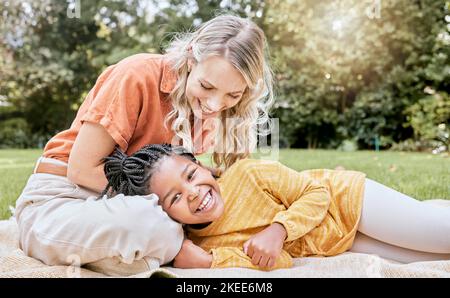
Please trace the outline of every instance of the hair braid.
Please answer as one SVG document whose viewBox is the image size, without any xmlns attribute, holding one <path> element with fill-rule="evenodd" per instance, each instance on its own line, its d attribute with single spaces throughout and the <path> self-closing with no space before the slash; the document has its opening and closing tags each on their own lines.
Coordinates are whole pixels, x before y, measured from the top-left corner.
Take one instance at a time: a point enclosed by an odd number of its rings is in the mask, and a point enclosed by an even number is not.
<svg viewBox="0 0 450 298">
<path fill-rule="evenodd" d="M 197 161 L 193 154 L 182 147 L 173 147 L 169 144 L 152 144 L 143 147 L 130 156 L 128 156 L 117 147 L 110 156 L 104 158 L 104 172 L 108 182 L 100 197 L 106 196 L 109 197 L 119 194 L 130 195 L 146 195 L 150 193 L 148 182 L 157 166 L 157 164 L 164 156 L 170 156 L 174 154 L 182 156 L 187 158 L 196 163 Z"/>
</svg>

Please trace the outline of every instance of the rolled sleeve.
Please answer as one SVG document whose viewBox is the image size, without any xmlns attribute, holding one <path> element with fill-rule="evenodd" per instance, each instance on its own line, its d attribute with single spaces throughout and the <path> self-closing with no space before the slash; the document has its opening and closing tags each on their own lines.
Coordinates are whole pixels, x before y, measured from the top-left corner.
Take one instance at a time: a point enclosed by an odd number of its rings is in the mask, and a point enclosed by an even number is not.
<svg viewBox="0 0 450 298">
<path fill-rule="evenodd" d="M 98 92 L 93 92 L 87 96 L 92 96 L 92 104 L 80 120 L 83 124 L 84 121 L 95 123 L 102 125 L 124 152 L 128 148 L 129 142 L 132 137 L 135 130 L 140 112 L 142 108 L 143 98 L 143 83 L 136 72 L 132 69 L 126 69 L 118 66 L 103 80 L 99 80 L 96 84 L 100 85 L 93 88 Z"/>
</svg>

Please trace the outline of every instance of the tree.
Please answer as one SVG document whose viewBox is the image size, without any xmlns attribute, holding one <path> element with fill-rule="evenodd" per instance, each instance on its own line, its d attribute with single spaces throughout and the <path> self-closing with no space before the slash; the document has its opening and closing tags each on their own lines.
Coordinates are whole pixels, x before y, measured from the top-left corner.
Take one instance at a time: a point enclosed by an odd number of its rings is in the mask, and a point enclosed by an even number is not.
<svg viewBox="0 0 450 298">
<path fill-rule="evenodd" d="M 385 147 L 413 136 L 413 130 L 407 124 L 406 109 L 424 96 L 424 88 L 429 85 L 440 91 L 448 90 L 448 43 L 445 50 L 438 37 L 446 28 L 445 16 L 448 12 L 442 2 L 429 0 L 411 2 L 406 0 L 392 1 L 290 1 L 272 0 L 265 19 L 275 58 L 279 84 L 279 97 L 276 115 L 280 117 L 285 137 L 293 145 L 304 145 L 310 148 L 318 147 L 335 147 L 342 140 L 355 139 L 362 148 L 369 148 L 377 135 L 385 140 Z M 374 11 L 373 3 L 379 3 L 378 16 Z"/>
</svg>

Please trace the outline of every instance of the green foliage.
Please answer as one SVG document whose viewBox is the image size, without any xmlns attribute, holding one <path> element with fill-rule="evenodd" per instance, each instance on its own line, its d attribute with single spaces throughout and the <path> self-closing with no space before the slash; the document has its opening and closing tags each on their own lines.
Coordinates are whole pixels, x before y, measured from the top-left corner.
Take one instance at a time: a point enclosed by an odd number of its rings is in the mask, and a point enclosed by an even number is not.
<svg viewBox="0 0 450 298">
<path fill-rule="evenodd" d="M 421 99 L 411 106 L 406 109 L 408 123 L 414 130 L 414 136 L 417 141 L 420 141 L 421 147 L 441 147 L 441 150 L 449 150 L 450 142 L 450 96 L 446 93 L 442 92 Z"/>
<path fill-rule="evenodd" d="M 20 118 L 12 118 L 7 120 L 0 122 L 0 140 L 3 140 L 0 144 L 0 148 L 25 148 L 29 147 L 30 143 L 30 131 L 27 123 L 24 119 Z"/>
<path fill-rule="evenodd" d="M 38 134 L 34 134 L 31 130 L 27 120 L 23 118 L 21 114 L 14 110 L 9 113 L 5 113 L 8 109 L 0 107 L 0 111 L 4 113 L 5 119 L 0 118 L 0 148 L 43 148 L 45 144 L 50 136 L 45 136 Z"/>
<path fill-rule="evenodd" d="M 7 80 L 2 85 L 2 92 L 10 104 L 14 105 L 24 116 L 32 133 L 43 136 L 47 136 L 68 127 L 75 114 L 73 103 L 81 100 L 81 96 L 91 85 L 95 80 L 98 69 L 88 63 L 88 49 L 95 47 L 97 27 L 93 18 L 89 18 L 89 9 L 83 14 L 87 18 L 71 19 L 66 16 L 67 8 L 67 2 L 45 0 L 41 2 L 21 2 L 11 1 L 8 6 L 3 7 L 3 12 L 8 20 L 12 20 L 9 25 L 14 27 L 9 35 L 9 43 L 3 45 L 5 50 L 11 55 L 8 63 L 10 70 L 6 75 Z"/>
<path fill-rule="evenodd" d="M 279 117 L 283 135 L 291 144 L 309 148 L 324 147 L 334 147 L 345 139 L 356 139 L 360 148 L 373 148 L 373 139 L 378 136 L 384 149 L 414 136 L 421 138 L 423 134 L 415 131 L 419 127 L 408 124 L 408 108 L 422 98 L 426 87 L 439 91 L 449 90 L 450 75 L 449 66 L 449 48 L 448 17 L 448 6 L 439 1 L 427 0 L 411 2 L 406 0 L 392 1 L 380 1 L 379 16 L 368 1 L 347 0 L 343 1 L 292 1 L 272 0 L 269 5 L 264 23 L 271 42 L 278 80 L 278 98 L 277 109 L 274 115 Z"/>
</svg>

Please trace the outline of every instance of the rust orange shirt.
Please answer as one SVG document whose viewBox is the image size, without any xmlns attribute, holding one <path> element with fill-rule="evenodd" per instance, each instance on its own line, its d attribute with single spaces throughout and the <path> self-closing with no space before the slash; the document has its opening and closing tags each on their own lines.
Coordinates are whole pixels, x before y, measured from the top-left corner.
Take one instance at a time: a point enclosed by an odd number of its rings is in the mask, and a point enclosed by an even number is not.
<svg viewBox="0 0 450 298">
<path fill-rule="evenodd" d="M 164 127 L 165 116 L 173 109 L 168 95 L 173 90 L 178 76 L 170 67 L 164 55 L 143 53 L 134 55 L 124 59 L 116 64 L 108 67 L 98 78 L 94 86 L 90 91 L 79 109 L 74 120 L 69 129 L 60 132 L 50 139 L 44 149 L 43 156 L 67 162 L 73 145 L 82 124 L 86 121 L 102 125 L 124 152 L 132 154 L 146 144 L 163 143 L 170 143 L 174 135 L 172 131 Z"/>
</svg>

